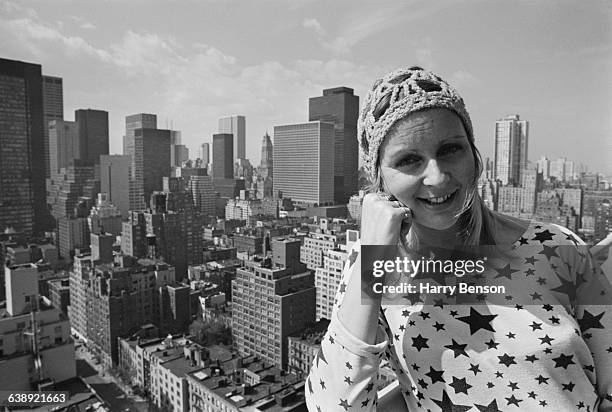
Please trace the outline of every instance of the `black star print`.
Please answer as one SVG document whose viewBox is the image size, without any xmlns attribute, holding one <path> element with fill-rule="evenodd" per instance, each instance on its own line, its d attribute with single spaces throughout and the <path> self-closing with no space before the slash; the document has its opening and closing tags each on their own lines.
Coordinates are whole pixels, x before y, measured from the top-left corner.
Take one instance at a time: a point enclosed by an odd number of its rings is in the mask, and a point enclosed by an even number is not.
<svg viewBox="0 0 612 412">
<path fill-rule="evenodd" d="M 367 406 L 369 402 L 369 398 L 366 398 L 363 402 L 362 400 L 361 407 L 363 408 Z"/>
<path fill-rule="evenodd" d="M 519 389 L 518 384 L 519 383 L 515 382 L 509 381 L 508 387 L 510 387 L 512 391 L 517 390 Z"/>
<path fill-rule="evenodd" d="M 450 314 L 452 317 L 456 317 L 458 314 L 458 312 L 454 310 L 452 310 L 451 309 Z"/>
<path fill-rule="evenodd" d="M 430 316 L 428 312 L 421 312 L 420 311 L 419 316 L 421 316 L 423 320 L 430 318 Z"/>
<path fill-rule="evenodd" d="M 348 385 L 352 385 L 350 384 L 354 383 L 350 378 L 349 376 L 346 376 L 345 375 L 344 380 Z"/>
<path fill-rule="evenodd" d="M 503 378 L 503 373 L 502 373 L 498 371 L 496 372 L 495 373 L 496 378 L 501 378 L 499 379 Z"/>
<path fill-rule="evenodd" d="M 549 260 L 553 257 L 558 257 L 556 250 L 558 246 L 550 246 L 545 245 L 541 246 L 543 247 L 542 251 L 538 252 L 538 254 L 544 255 Z M 555 269 L 557 268 L 552 268 Z"/>
<path fill-rule="evenodd" d="M 430 369 L 429 372 L 424 375 L 428 376 L 431 380 L 432 384 L 434 384 L 437 382 L 441 382 L 445 383 L 445 381 L 442 375 L 443 375 L 443 370 L 438 370 L 440 371 L 433 369 L 430 365 Z"/>
<path fill-rule="evenodd" d="M 581 409 L 585 407 L 585 405 L 583 401 L 580 401 L 576 406 L 579 408 L 577 409 Z"/>
<path fill-rule="evenodd" d="M 523 305 L 517 304 L 516 303 L 515 307 L 517 310 L 521 310 L 523 309 Z"/>
<path fill-rule="evenodd" d="M 566 280 L 557 274 L 557 278 L 558 278 L 562 285 L 550 290 L 556 292 L 563 294 L 565 294 L 569 297 L 570 301 L 574 301 L 576 298 L 576 288 L 575 284 L 571 281 Z"/>
<path fill-rule="evenodd" d="M 528 391 L 528 396 L 533 399 L 536 399 L 537 396 L 535 392 L 534 391 L 530 391 L 529 393 Z"/>
<path fill-rule="evenodd" d="M 550 346 L 551 346 L 551 342 L 555 339 L 553 338 L 552 338 L 547 335 L 544 336 L 546 337 L 541 338 L 537 338 L 541 340 L 541 343 L 542 345 L 547 344 Z"/>
<path fill-rule="evenodd" d="M 542 300 L 542 295 L 536 292 L 534 292 L 534 293 L 530 295 L 534 301 L 537 300 Z"/>
<path fill-rule="evenodd" d="M 544 304 L 543 307 L 544 310 L 548 311 L 552 311 L 553 309 L 552 305 L 548 304 Z"/>
<path fill-rule="evenodd" d="M 532 257 L 525 258 L 525 263 L 531 264 L 531 265 L 535 266 L 535 262 L 539 261 L 534 257 L 536 256 L 530 256 Z"/>
<path fill-rule="evenodd" d="M 533 276 L 534 276 L 535 272 L 534 269 L 530 268 L 525 271 L 526 277 Z"/>
<path fill-rule="evenodd" d="M 473 372 L 475 376 L 479 373 L 477 372 L 482 372 L 479 368 L 479 364 L 477 364 L 475 365 L 470 363 L 470 368 L 467 369 Z"/>
<path fill-rule="evenodd" d="M 547 280 L 545 278 L 539 277 L 537 281 L 539 283 L 537 284 L 543 285 L 547 283 Z"/>
<path fill-rule="evenodd" d="M 490 331 L 495 332 L 495 329 L 490 324 L 497 315 L 484 315 L 475 310 L 473 307 L 470 307 L 470 315 L 457 318 L 457 320 L 467 323 L 470 327 L 470 334 L 472 335 L 481 329 Z"/>
<path fill-rule="evenodd" d="M 352 405 L 348 404 L 347 400 L 340 398 L 340 401 L 339 406 L 343 407 L 345 411 L 349 409 L 351 406 Z"/>
<path fill-rule="evenodd" d="M 610 346 L 610 347 L 605 350 L 609 353 L 612 353 L 612 346 Z"/>
<path fill-rule="evenodd" d="M 513 269 L 511 268 L 509 263 L 502 268 L 494 268 L 498 273 L 495 278 L 505 277 L 506 278 L 511 279 L 511 275 L 515 272 L 519 272 L 519 270 L 517 269 Z"/>
<path fill-rule="evenodd" d="M 594 365 L 587 365 L 582 368 L 590 372 L 594 372 Z"/>
<path fill-rule="evenodd" d="M 405 317 L 411 316 L 410 315 L 411 312 L 407 310 L 403 310 L 402 312 L 402 316 Z"/>
<path fill-rule="evenodd" d="M 427 389 L 428 385 L 423 379 L 419 379 L 417 382 L 423 389 Z"/>
<path fill-rule="evenodd" d="M 336 343 L 334 341 L 334 339 L 332 335 L 329 335 L 329 340 L 331 344 L 332 344 Z"/>
<path fill-rule="evenodd" d="M 512 404 L 517 406 L 518 407 L 520 402 L 524 401 L 521 399 L 517 399 L 513 394 L 511 397 L 505 398 L 508 402 L 507 405 L 511 405 Z"/>
<path fill-rule="evenodd" d="M 514 356 L 510 356 L 506 353 L 503 354 L 505 355 L 499 356 L 498 355 L 499 363 L 504 365 L 507 367 L 511 367 L 509 366 L 513 364 L 517 364 L 517 363 Z"/>
<path fill-rule="evenodd" d="M 421 368 L 415 363 L 414 363 L 410 366 L 416 371 L 417 371 Z"/>
<path fill-rule="evenodd" d="M 520 245 L 524 245 L 528 244 L 528 239 L 525 238 L 521 236 L 518 241 L 520 242 Z"/>
<path fill-rule="evenodd" d="M 551 359 L 555 362 L 555 368 L 559 367 L 563 367 L 565 370 L 571 364 L 576 364 L 573 360 L 573 355 L 566 355 L 562 353 L 559 357 Z"/>
<path fill-rule="evenodd" d="M 493 399 L 487 406 L 483 405 L 475 404 L 474 406 L 481 412 L 502 412 L 502 411 L 498 409 L 498 407 L 496 399 Z"/>
<path fill-rule="evenodd" d="M 374 385 L 371 381 L 366 387 L 366 389 L 365 387 L 366 392 L 370 392 L 373 389 Z"/>
<path fill-rule="evenodd" d="M 547 354 L 548 354 L 552 353 L 552 349 L 549 347 L 548 347 L 542 351 Z"/>
<path fill-rule="evenodd" d="M 495 385 L 491 382 L 487 382 L 487 386 L 489 389 L 494 387 Z"/>
<path fill-rule="evenodd" d="M 587 330 L 592 328 L 597 329 L 603 329 L 604 327 L 600 321 L 605 313 L 604 311 L 599 314 L 595 316 L 588 311 L 586 309 L 582 318 L 578 320 L 578 324 L 579 322 L 581 332 L 585 332 Z"/>
<path fill-rule="evenodd" d="M 446 391 L 444 389 L 442 395 L 442 400 L 437 400 L 432 398 L 432 401 L 438 405 L 441 408 L 442 412 L 463 412 L 467 411 L 473 407 L 465 405 L 454 404 L 449 397 Z"/>
<path fill-rule="evenodd" d="M 550 378 L 543 377 L 541 374 L 539 376 L 534 379 L 537 380 L 539 385 L 544 384 L 548 384 L 548 381 Z"/>
<path fill-rule="evenodd" d="M 432 326 L 436 328 L 436 331 L 445 330 L 445 325 L 436 321 L 436 323 Z"/>
<path fill-rule="evenodd" d="M 558 324 L 560 323 L 560 319 L 558 317 L 554 316 L 550 317 L 549 320 L 550 320 L 552 324 Z"/>
<path fill-rule="evenodd" d="M 415 325 L 415 321 L 414 320 L 410 320 L 409 322 L 409 326 L 414 326 Z"/>
<path fill-rule="evenodd" d="M 497 346 L 500 344 L 496 342 L 491 338 L 488 342 L 485 342 L 489 349 L 497 349 Z"/>
<path fill-rule="evenodd" d="M 550 231 L 546 230 L 545 230 L 541 232 L 536 232 L 535 237 L 531 239 L 540 241 L 540 243 L 544 243 L 545 241 L 552 240 L 553 236 L 554 236 Z"/>
<path fill-rule="evenodd" d="M 419 352 L 424 348 L 429 348 L 427 342 L 429 338 L 424 337 L 420 334 L 416 337 L 411 338 L 413 342 L 412 346 L 418 350 Z"/>
<path fill-rule="evenodd" d="M 507 334 L 505 335 L 509 338 L 507 339 L 515 339 L 515 335 L 516 336 L 514 333 L 510 332 Z"/>
<path fill-rule="evenodd" d="M 467 357 L 469 357 L 467 353 L 465 351 L 466 346 L 467 348 L 467 344 L 461 344 L 457 343 L 453 338 L 452 340 L 452 344 L 443 346 L 446 348 L 453 350 L 454 354 L 454 358 L 456 358 L 461 355 L 463 355 Z"/>
<path fill-rule="evenodd" d="M 543 400 L 539 402 L 540 405 L 544 407 L 547 406 L 547 402 L 544 400 Z"/>
<path fill-rule="evenodd" d="M 527 361 L 533 363 L 538 360 L 540 359 L 535 356 L 536 355 L 527 355 L 525 359 L 525 361 Z"/>
<path fill-rule="evenodd" d="M 322 389 L 326 389 L 325 384 L 326 383 L 322 380 L 320 380 L 320 384 L 322 388 Z"/>
<path fill-rule="evenodd" d="M 563 389 L 562 389 L 563 391 L 568 390 L 566 391 L 572 392 L 575 385 L 574 383 L 570 381 L 566 384 L 562 384 Z"/>
<path fill-rule="evenodd" d="M 466 382 L 466 378 L 458 379 L 457 377 L 453 376 L 453 381 L 449 386 L 453 387 L 454 391 L 455 389 L 455 394 L 462 393 L 466 393 L 464 394 L 468 395 L 468 390 L 473 386 Z"/>
<path fill-rule="evenodd" d="M 535 331 L 537 329 L 541 330 L 542 323 L 538 323 L 534 321 L 533 321 L 531 325 L 530 326 L 532 327 L 532 331 Z"/>
<path fill-rule="evenodd" d="M 406 327 L 405 329 L 405 324 L 404 326 L 403 324 L 399 326 L 400 331 L 403 331 L 401 332 L 405 331 Z"/>
</svg>

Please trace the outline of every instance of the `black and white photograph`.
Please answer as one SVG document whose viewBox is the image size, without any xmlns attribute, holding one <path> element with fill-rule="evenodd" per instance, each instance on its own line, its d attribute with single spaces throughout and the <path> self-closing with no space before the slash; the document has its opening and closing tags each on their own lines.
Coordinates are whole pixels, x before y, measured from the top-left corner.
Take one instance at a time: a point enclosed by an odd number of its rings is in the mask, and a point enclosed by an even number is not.
<svg viewBox="0 0 612 412">
<path fill-rule="evenodd" d="M 0 287 L 0 411 L 115 412 L 612 412 L 612 2 L 605 0 L 403 0 L 0 0 Z"/>
</svg>

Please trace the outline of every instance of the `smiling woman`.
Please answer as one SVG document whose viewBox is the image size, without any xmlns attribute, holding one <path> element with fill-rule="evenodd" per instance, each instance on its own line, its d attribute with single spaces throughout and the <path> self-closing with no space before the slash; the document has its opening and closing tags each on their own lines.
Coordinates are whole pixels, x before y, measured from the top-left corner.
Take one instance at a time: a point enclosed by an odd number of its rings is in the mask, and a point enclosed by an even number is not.
<svg viewBox="0 0 612 412">
<path fill-rule="evenodd" d="M 361 237 L 346 264 L 329 328 L 310 372 L 305 393 L 310 411 L 375 411 L 377 407 L 378 370 L 383 357 L 396 373 L 403 400 L 409 411 L 439 410 L 448 411 L 548 410 L 557 412 L 581 410 L 612 411 L 612 287 L 574 233 L 557 225 L 517 220 L 488 210 L 478 194 L 477 184 L 482 168 L 469 115 L 459 94 L 437 75 L 417 67 L 394 71 L 375 82 L 366 99 L 359 121 L 360 149 L 372 182 L 362 206 Z M 361 276 L 370 272 L 360 250 L 360 245 L 398 245 L 400 256 L 413 256 L 425 250 L 441 251 L 452 263 L 461 261 L 457 249 L 476 248 L 473 252 L 493 251 L 481 273 L 457 277 L 455 273 L 429 273 L 419 269 L 404 282 L 389 271 L 376 276 L 375 291 L 363 300 Z M 412 281 L 428 280 L 415 290 L 422 294 L 446 292 L 432 303 L 415 297 Z M 383 300 L 384 291 L 398 293 L 408 292 L 403 300 Z"/>
</svg>

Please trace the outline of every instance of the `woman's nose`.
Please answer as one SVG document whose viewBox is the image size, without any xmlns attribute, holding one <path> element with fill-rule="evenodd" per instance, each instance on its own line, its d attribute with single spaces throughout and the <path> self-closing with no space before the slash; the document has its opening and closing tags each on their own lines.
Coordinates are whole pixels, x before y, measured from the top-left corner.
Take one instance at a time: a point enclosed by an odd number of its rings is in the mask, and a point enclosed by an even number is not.
<svg viewBox="0 0 612 412">
<path fill-rule="evenodd" d="M 423 184 L 430 186 L 438 186 L 445 183 L 449 178 L 449 174 L 440 169 L 440 166 L 436 159 L 430 159 L 424 171 L 424 177 Z"/>
</svg>

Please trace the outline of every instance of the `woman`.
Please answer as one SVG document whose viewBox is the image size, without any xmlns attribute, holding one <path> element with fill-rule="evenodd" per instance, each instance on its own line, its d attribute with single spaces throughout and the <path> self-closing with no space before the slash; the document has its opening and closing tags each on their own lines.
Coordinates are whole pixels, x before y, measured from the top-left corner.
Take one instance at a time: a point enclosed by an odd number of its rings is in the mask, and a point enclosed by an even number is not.
<svg viewBox="0 0 612 412">
<path fill-rule="evenodd" d="M 305 389 L 309 411 L 375 411 L 377 406 L 378 367 L 385 357 L 396 374 L 409 411 L 533 411 L 612 411 L 612 287 L 594 266 L 589 255 L 578 245 L 582 243 L 572 232 L 556 225 L 522 221 L 489 211 L 477 193 L 477 182 L 483 167 L 475 145 L 471 121 L 461 97 L 441 77 L 417 67 L 394 71 L 376 82 L 366 98 L 359 120 L 359 142 L 364 163 L 373 185 L 363 200 L 361 238 L 346 263 L 330 326 L 311 369 Z M 380 294 L 369 295 L 368 304 L 362 304 L 362 264 L 361 245 L 399 245 L 403 256 L 414 256 L 416 248 L 482 247 L 493 244 L 496 251 L 485 272 L 473 277 L 478 282 L 504 286 L 507 292 L 498 296 L 484 295 L 474 304 L 449 304 L 450 299 L 437 299 L 430 302 L 384 300 Z M 449 274 L 430 278 L 444 285 L 457 285 L 461 279 Z M 386 275 L 385 284 L 399 282 Z"/>
</svg>

